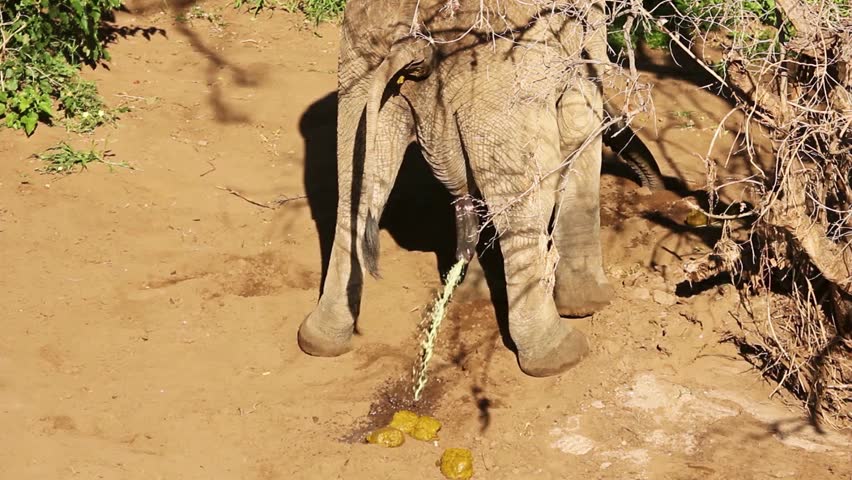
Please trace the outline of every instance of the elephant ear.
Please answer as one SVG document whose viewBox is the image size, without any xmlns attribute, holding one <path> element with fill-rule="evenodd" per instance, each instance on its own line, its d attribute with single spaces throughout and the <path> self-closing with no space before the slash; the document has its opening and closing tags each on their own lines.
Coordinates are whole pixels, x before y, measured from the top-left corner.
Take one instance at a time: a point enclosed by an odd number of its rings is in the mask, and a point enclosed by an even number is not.
<svg viewBox="0 0 852 480">
<path fill-rule="evenodd" d="M 370 84 L 366 108 L 364 175 L 365 181 L 363 191 L 367 196 L 367 216 L 364 241 L 364 259 L 366 268 L 373 277 L 379 278 L 378 265 L 379 246 L 378 227 L 380 203 L 378 184 L 377 146 L 378 119 L 388 85 L 393 79 L 400 85 L 407 78 L 418 80 L 425 79 L 433 71 L 437 55 L 435 45 L 422 38 L 407 37 L 393 44 L 388 55 L 374 72 Z"/>
</svg>

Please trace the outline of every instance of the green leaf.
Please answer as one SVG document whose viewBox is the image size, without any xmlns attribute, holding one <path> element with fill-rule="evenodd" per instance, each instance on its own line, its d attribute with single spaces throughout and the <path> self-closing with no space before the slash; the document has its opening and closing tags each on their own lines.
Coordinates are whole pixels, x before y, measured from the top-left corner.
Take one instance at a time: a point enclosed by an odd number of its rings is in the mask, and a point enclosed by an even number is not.
<svg viewBox="0 0 852 480">
<path fill-rule="evenodd" d="M 23 114 L 29 110 L 32 102 L 31 98 L 24 95 L 20 95 L 15 98 L 17 104 L 16 109 Z"/>
<path fill-rule="evenodd" d="M 45 114 L 49 117 L 53 117 L 52 102 L 50 101 L 50 97 L 45 95 L 38 103 L 38 107 L 41 112 Z"/>
<path fill-rule="evenodd" d="M 11 110 L 10 109 L 7 113 L 6 118 L 6 123 L 7 127 L 12 128 L 16 128 L 16 125 L 18 121 L 19 116 L 15 111 Z"/>
<path fill-rule="evenodd" d="M 32 134 L 36 127 L 38 120 L 38 114 L 35 112 L 29 112 L 21 118 L 25 132 L 28 136 Z"/>
<path fill-rule="evenodd" d="M 28 87 L 16 97 L 17 101 L 17 107 L 19 111 L 24 112 L 28 110 L 32 104 L 32 88 Z"/>
</svg>

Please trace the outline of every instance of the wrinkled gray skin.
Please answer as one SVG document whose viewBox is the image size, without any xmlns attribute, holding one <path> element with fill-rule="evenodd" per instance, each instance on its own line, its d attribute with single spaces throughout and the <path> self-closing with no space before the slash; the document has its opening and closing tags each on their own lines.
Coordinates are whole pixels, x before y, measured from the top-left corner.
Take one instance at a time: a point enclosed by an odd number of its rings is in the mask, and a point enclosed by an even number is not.
<svg viewBox="0 0 852 480">
<path fill-rule="evenodd" d="M 483 23 L 462 36 L 476 22 L 480 2 L 464 2 L 454 11 L 440 8 L 453 3 L 446 0 L 420 0 L 418 15 L 419 31 L 440 40 L 434 43 L 410 35 L 416 0 L 349 0 L 345 11 L 339 60 L 338 125 L 338 218 L 327 276 L 318 305 L 300 326 L 298 341 L 304 352 L 319 356 L 335 356 L 348 352 L 359 311 L 364 271 L 377 275 L 378 222 L 409 143 L 416 140 L 434 174 L 456 198 L 458 257 L 470 260 L 476 243 L 477 219 L 466 196 L 474 191 L 482 195 L 494 217 L 504 258 L 509 308 L 509 329 L 522 371 L 533 376 L 555 375 L 575 365 L 589 351 L 586 337 L 559 317 L 589 315 L 609 303 L 613 292 L 602 268 L 599 211 L 599 190 L 602 148 L 600 130 L 604 113 L 599 86 L 585 78 L 598 76 L 600 65 L 608 63 L 602 1 L 585 1 L 586 27 L 564 14 L 549 15 L 549 5 L 540 13 L 516 0 L 486 0 L 488 26 Z M 565 58 L 586 58 L 581 75 L 559 74 Z M 547 226 L 555 210 L 552 248 L 548 250 Z M 560 169 L 563 160 L 583 147 L 569 167 Z M 558 257 L 554 286 L 546 281 Z M 660 172 L 653 163 L 644 180 Z M 490 36 L 492 29 L 514 40 Z"/>
</svg>

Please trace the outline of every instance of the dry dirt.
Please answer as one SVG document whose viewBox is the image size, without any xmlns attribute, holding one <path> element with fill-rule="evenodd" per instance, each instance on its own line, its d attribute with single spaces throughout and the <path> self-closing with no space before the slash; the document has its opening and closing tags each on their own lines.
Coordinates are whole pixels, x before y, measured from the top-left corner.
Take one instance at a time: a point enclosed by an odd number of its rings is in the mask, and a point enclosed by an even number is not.
<svg viewBox="0 0 852 480">
<path fill-rule="evenodd" d="M 182 24 L 160 1 L 129 2 L 130 11 L 117 16 L 127 35 L 114 42 L 110 67 L 87 72 L 112 104 L 127 102 L 132 108 L 115 127 L 101 128 L 91 137 L 72 137 L 60 128 L 43 128 L 30 140 L 15 132 L 0 130 L 0 221 L 2 333 L 0 340 L 0 479 L 364 479 L 441 478 L 435 463 L 444 447 L 467 447 L 474 452 L 477 479 L 850 479 L 849 434 L 816 432 L 799 409 L 790 406 L 721 339 L 742 311 L 731 286 L 711 285 L 691 291 L 677 284 L 682 259 L 706 251 L 718 229 L 685 227 L 686 208 L 673 191 L 649 195 L 611 168 L 604 176 L 604 235 L 607 266 L 618 291 L 613 304 L 593 317 L 576 322 L 593 340 L 593 353 L 581 366 L 555 379 L 524 377 L 500 336 L 501 286 L 474 264 L 453 303 L 440 340 L 426 402 L 420 408 L 445 422 L 438 445 L 409 441 L 400 449 L 385 449 L 352 441 L 395 406 L 407 403 L 409 373 L 417 355 L 418 322 L 439 285 L 453 239 L 446 196 L 415 159 L 408 162 L 385 219 L 381 281 L 368 280 L 355 352 L 332 360 L 302 355 L 295 342 L 297 326 L 316 302 L 336 199 L 334 162 L 336 27 L 308 28 L 296 14 L 248 15 L 218 1 L 199 4 L 204 12 L 220 14 L 223 24 L 198 18 Z M 662 63 L 649 63 L 647 73 L 655 83 L 656 117 L 643 118 L 643 134 L 667 174 L 684 180 L 687 190 L 703 187 L 705 153 L 728 106 L 690 81 L 673 77 Z M 93 165 L 82 173 L 61 177 L 38 174 L 39 162 L 29 157 L 62 139 L 111 151 L 110 160 L 132 168 Z M 734 136 L 725 133 L 713 148 L 713 158 L 723 160 Z M 749 165 L 736 154 L 721 173 L 747 171 Z M 264 208 L 228 192 L 229 188 L 260 204 L 292 198 L 277 208 Z M 493 273 L 493 250 L 480 263 Z"/>
</svg>

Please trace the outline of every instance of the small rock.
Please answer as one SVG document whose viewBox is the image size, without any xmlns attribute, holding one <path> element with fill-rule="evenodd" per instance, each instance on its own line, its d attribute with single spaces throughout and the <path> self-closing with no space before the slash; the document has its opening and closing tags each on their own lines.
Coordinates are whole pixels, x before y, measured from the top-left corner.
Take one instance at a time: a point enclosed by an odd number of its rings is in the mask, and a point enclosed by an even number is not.
<svg viewBox="0 0 852 480">
<path fill-rule="evenodd" d="M 677 298 L 673 295 L 663 291 L 659 290 L 655 290 L 652 295 L 655 302 L 661 305 L 666 306 L 674 306 L 677 302 Z"/>
<path fill-rule="evenodd" d="M 605 405 L 602 401 L 598 400 L 596 400 L 590 403 L 593 408 L 599 409 L 603 409 L 605 406 Z"/>
<path fill-rule="evenodd" d="M 200 146 L 207 146 L 208 144 L 209 143 L 205 140 L 200 140 L 196 143 Z"/>
<path fill-rule="evenodd" d="M 631 297 L 638 300 L 647 300 L 651 298 L 650 291 L 646 288 L 639 287 L 634 289 L 631 293 Z"/>
<path fill-rule="evenodd" d="M 563 436 L 553 443 L 552 443 L 551 447 L 559 450 L 564 453 L 576 455 L 584 455 L 593 449 L 595 444 L 591 439 L 577 434 L 571 434 Z"/>
<path fill-rule="evenodd" d="M 795 475 L 795 471 L 777 471 L 779 472 L 774 472 L 773 471 L 772 476 L 776 478 L 785 478 L 794 477 Z"/>
<path fill-rule="evenodd" d="M 648 196 L 652 195 L 652 194 L 651 190 L 647 187 L 642 187 L 636 188 L 636 193 L 640 196 Z"/>
</svg>

